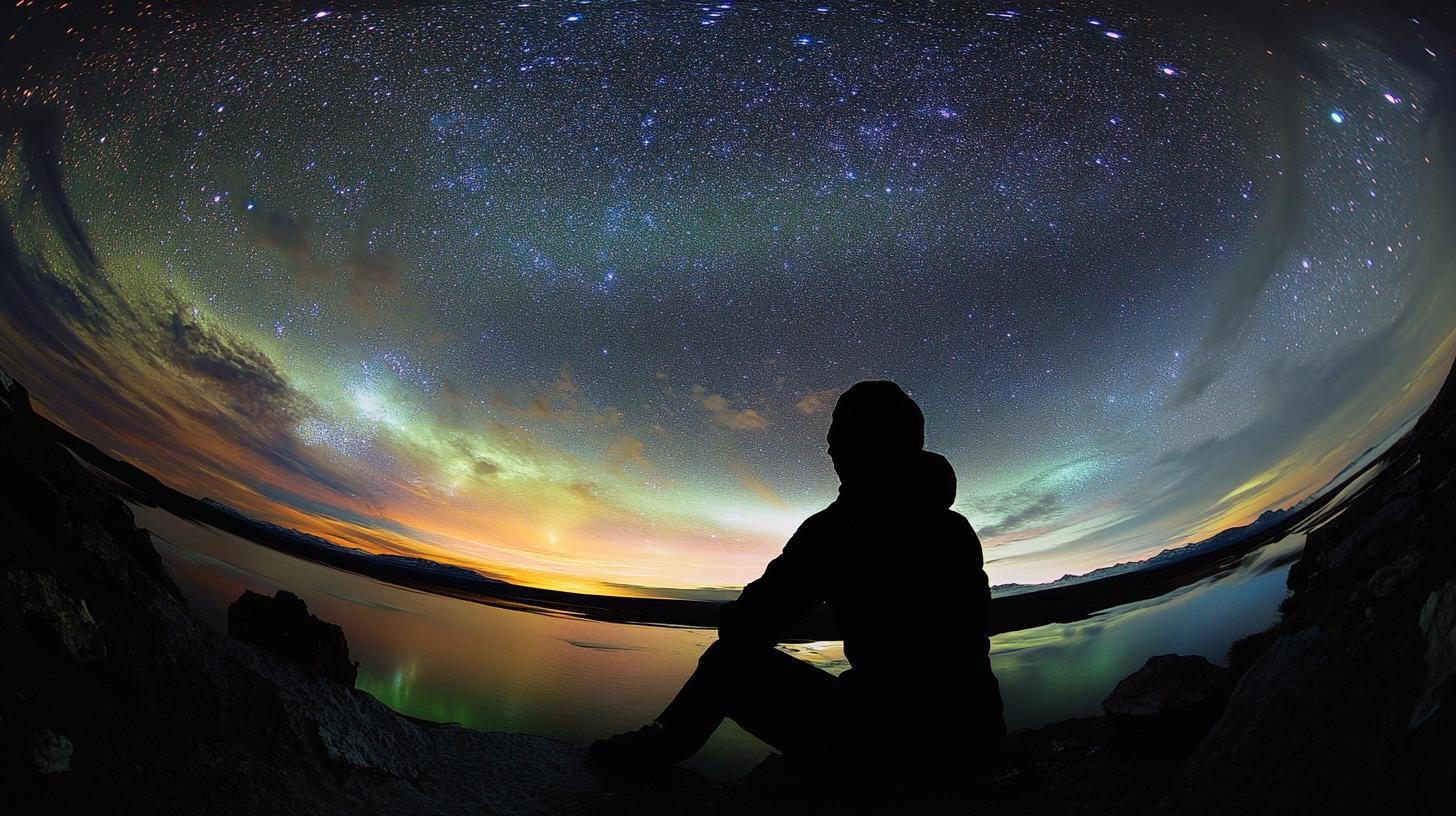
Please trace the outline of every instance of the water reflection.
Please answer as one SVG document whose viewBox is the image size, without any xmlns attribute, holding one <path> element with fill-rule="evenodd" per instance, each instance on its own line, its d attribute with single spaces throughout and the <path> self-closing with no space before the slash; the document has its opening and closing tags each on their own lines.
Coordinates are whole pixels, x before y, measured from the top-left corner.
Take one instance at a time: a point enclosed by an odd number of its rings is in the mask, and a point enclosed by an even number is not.
<svg viewBox="0 0 1456 816">
<path fill-rule="evenodd" d="M 1101 703 L 1120 679 L 1139 668 L 1151 655 L 1167 653 L 1196 654 L 1222 664 L 1229 645 L 1238 638 L 1267 627 L 1274 620 L 1283 597 L 1290 558 L 1303 547 L 1304 535 L 1294 534 L 1247 555 L 1234 569 L 1209 577 L 1159 597 L 1110 609 L 1074 623 L 1050 625 L 1001 635 L 992 639 L 992 666 L 1002 685 L 1008 728 L 1030 727 L 1070 717 L 1101 714 Z"/>
<path fill-rule="evenodd" d="M 157 509 L 135 506 L 138 523 L 156 533 L 159 551 L 198 615 L 224 629 L 226 607 L 246 588 L 268 593 L 286 587 L 305 599 L 314 613 L 343 627 L 360 668 L 358 686 L 397 710 L 426 719 L 458 722 L 478 729 L 532 732 L 578 743 L 647 722 L 676 690 L 714 634 L 707 630 L 626 625 L 508 610 L 395 586 L 288 556 L 209 527 L 194 524 Z M 1158 598 L 1110 609 L 1084 620 L 1004 634 L 993 639 L 992 663 L 1001 683 L 1009 728 L 1032 727 L 1069 717 L 1100 714 L 1100 704 L 1118 680 L 1139 667 L 1151 655 L 1172 652 L 1203 655 L 1220 663 L 1231 641 L 1270 625 L 1282 599 L 1289 560 L 1303 544 L 1303 534 L 1296 534 L 1249 554 L 1235 567 Z M 767 754 L 767 747 L 728 723 L 690 766 L 718 779 L 744 773 Z M 840 642 L 819 642 L 785 648 L 834 672 L 846 667 Z"/>
<path fill-rule="evenodd" d="M 134 506 L 138 525 L 152 529 L 162 556 L 198 616 L 222 630 L 226 628 L 226 607 L 246 588 L 269 594 L 284 587 L 301 595 L 315 614 L 344 627 L 352 657 L 360 662 L 357 686 L 399 711 L 423 718 L 458 722 L 473 728 L 537 733 L 581 744 L 608 733 L 635 727 L 655 716 L 692 669 L 697 656 L 713 639 L 712 631 L 626 625 L 513 611 L 403 588 L 285 555 L 207 526 L 195 524 L 154 508 Z M 724 727 L 691 766 L 715 777 L 742 774 L 764 757 L 769 749 L 736 727 Z"/>
</svg>

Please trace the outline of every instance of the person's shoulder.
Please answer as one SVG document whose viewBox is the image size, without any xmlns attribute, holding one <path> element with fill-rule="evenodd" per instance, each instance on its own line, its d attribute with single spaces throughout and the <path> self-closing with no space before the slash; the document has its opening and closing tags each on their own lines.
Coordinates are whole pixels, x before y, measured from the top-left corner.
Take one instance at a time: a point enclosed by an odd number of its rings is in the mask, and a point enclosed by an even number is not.
<svg viewBox="0 0 1456 816">
<path fill-rule="evenodd" d="M 843 528 L 848 520 L 845 508 L 834 502 L 806 518 L 798 527 L 790 540 L 791 544 L 808 548 L 815 546 L 825 541 Z"/>
<path fill-rule="evenodd" d="M 838 502 L 834 502 L 807 517 L 798 527 L 798 532 L 810 533 L 843 524 L 845 517 L 844 508 Z"/>
<path fill-rule="evenodd" d="M 941 516 L 946 527 L 953 530 L 958 534 L 963 534 L 968 535 L 972 538 L 976 538 L 976 534 L 969 520 L 957 511 L 946 508 Z"/>
</svg>

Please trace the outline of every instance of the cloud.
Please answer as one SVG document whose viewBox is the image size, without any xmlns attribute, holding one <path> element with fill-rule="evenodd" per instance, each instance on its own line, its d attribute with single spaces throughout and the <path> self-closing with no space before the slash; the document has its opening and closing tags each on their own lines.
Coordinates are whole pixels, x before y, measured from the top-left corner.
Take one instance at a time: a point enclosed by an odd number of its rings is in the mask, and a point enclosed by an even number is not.
<svg viewBox="0 0 1456 816">
<path fill-rule="evenodd" d="M 1061 514 L 1065 508 L 1057 493 L 1045 492 L 1036 496 L 1028 503 L 1010 513 L 994 524 L 983 526 L 977 531 L 982 538 L 993 538 L 1022 530 L 1045 522 Z"/>
<path fill-rule="evenodd" d="M 277 250 L 296 285 L 302 288 L 342 282 L 342 293 L 345 304 L 357 317 L 375 319 L 389 315 L 399 316 L 396 299 L 402 288 L 406 264 L 399 254 L 387 248 L 373 248 L 362 236 L 343 260 L 342 268 L 334 261 L 324 261 L 329 253 L 320 251 L 312 224 L 308 220 L 279 211 L 260 211 L 253 212 L 250 219 L 251 234 L 258 245 Z M 433 346 L 440 346 L 450 338 L 447 333 L 437 331 L 426 341 Z"/>
<path fill-rule="evenodd" d="M 737 474 L 739 481 L 756 495 L 777 508 L 785 510 L 790 509 L 788 504 L 779 496 L 760 478 L 744 470 L 740 470 Z"/>
<path fill-rule="evenodd" d="M 106 449 L 115 450 L 165 478 L 179 478 L 197 488 L 263 494 L 285 471 L 304 476 L 309 483 L 358 503 L 366 493 L 363 487 L 306 448 L 293 432 L 298 419 L 314 415 L 318 408 L 296 391 L 262 350 L 209 323 L 167 290 L 122 295 L 112 283 L 73 212 L 60 179 L 56 149 L 58 120 L 30 113 L 19 120 L 29 182 L 19 186 L 17 196 L 39 195 L 48 200 L 42 208 L 27 208 L 26 234 L 43 235 L 49 228 L 60 241 L 35 241 L 23 248 L 5 207 L 0 206 L 0 337 L 6 338 L 0 358 L 46 407 L 64 408 L 69 429 Z M 70 263 L 44 251 L 49 244 L 63 246 Z M 237 479 L 252 476 L 246 489 Z"/>
<path fill-rule="evenodd" d="M 823 389 L 808 392 L 795 404 L 795 408 L 802 414 L 806 416 L 813 415 L 821 411 L 839 395 L 842 389 Z"/>
<path fill-rule="evenodd" d="M 203 381 L 212 389 L 226 398 L 226 404 L 239 412 L 244 419 L 283 426 L 290 425 L 296 420 L 297 409 L 304 401 L 291 387 L 269 358 L 258 349 L 227 334 L 207 328 L 181 303 L 177 302 L 161 327 L 159 348 L 163 357 L 184 373 Z"/>
<path fill-rule="evenodd" d="M 599 489 L 595 482 L 588 479 L 576 479 L 569 482 L 566 486 L 567 491 L 575 495 L 580 498 L 595 502 L 600 499 L 599 493 Z"/>
<path fill-rule="evenodd" d="M 719 394 L 709 392 L 700 385 L 694 385 L 692 391 L 693 400 L 709 411 L 715 422 L 726 427 L 743 430 L 757 430 L 766 428 L 770 425 L 767 420 L 753 408 L 734 408 L 727 398 Z"/>
<path fill-rule="evenodd" d="M 569 360 L 563 362 L 558 377 L 552 384 L 553 390 L 562 393 L 576 393 L 579 389 L 571 374 L 571 364 Z"/>
<path fill-rule="evenodd" d="M 285 268 L 298 288 L 304 288 L 336 280 L 338 275 L 321 261 L 316 254 L 311 226 L 307 221 L 279 211 L 260 211 L 253 212 L 249 222 L 252 239 L 257 245 L 279 251 Z"/>
<path fill-rule="evenodd" d="M 490 394 L 490 401 L 493 406 L 514 416 L 553 421 L 570 426 L 578 425 L 583 418 L 577 394 L 579 390 L 571 375 L 569 362 L 565 362 L 557 379 L 549 383 L 533 383 L 511 391 L 497 389 Z"/>
<path fill-rule="evenodd" d="M 1412 266 L 1424 268 L 1411 273 L 1415 285 L 1396 320 L 1324 358 L 1305 363 L 1275 363 L 1263 371 L 1260 403 L 1250 423 L 1226 436 L 1208 438 L 1165 453 L 1148 466 L 1143 488 L 1124 494 L 1118 501 L 1124 518 L 1089 535 L 1070 538 L 1058 548 L 1084 556 L 1103 551 L 1126 552 L 1165 546 L 1190 536 L 1201 537 L 1261 511 L 1272 502 L 1312 487 L 1330 474 L 1308 470 L 1310 465 L 1326 460 L 1343 445 L 1351 448 L 1350 459 L 1402 420 L 1414 407 L 1407 386 L 1421 375 L 1427 354 L 1451 333 L 1450 311 L 1456 302 L 1456 267 L 1449 258 L 1456 257 L 1456 241 L 1435 238 L 1428 240 Z M 1373 424 L 1370 418 L 1385 414 L 1386 422 Z M 1259 489 L 1231 489 L 1254 482 Z M 1405 401 L 1404 410 L 1392 410 L 1396 403 Z"/>
<path fill-rule="evenodd" d="M 464 391 L 452 380 L 447 377 L 442 380 L 440 396 L 441 407 L 439 413 L 441 419 L 447 424 L 458 427 L 464 423 L 465 413 L 469 400 Z"/>
<path fill-rule="evenodd" d="M 340 495 L 356 499 L 368 492 L 352 474 L 338 468 L 303 443 L 296 430 L 302 420 L 323 418 L 323 412 L 315 403 L 297 391 L 263 351 L 222 328 L 204 323 L 190 307 L 169 295 L 170 310 L 156 320 L 157 330 L 150 341 L 145 335 L 134 338 L 140 349 L 149 348 L 192 386 L 173 389 L 176 400 L 169 410 L 204 428 L 219 445 L 240 447 L 279 469 L 289 471 Z"/>
<path fill-rule="evenodd" d="M 634 464 L 642 468 L 649 468 L 650 466 L 644 456 L 645 447 L 643 441 L 634 436 L 626 434 L 614 438 L 608 447 L 608 455 L 613 465 L 620 469 L 629 463 Z"/>
<path fill-rule="evenodd" d="M 768 427 L 768 422 L 752 408 L 740 410 L 720 412 L 715 415 L 716 420 L 727 427 L 746 430 L 756 430 Z"/>
<path fill-rule="evenodd" d="M 365 316 L 378 316 L 384 306 L 380 296 L 398 295 L 402 285 L 404 266 L 402 258 L 390 250 L 373 250 L 361 243 L 348 257 L 345 264 L 347 297 L 351 307 L 357 314 Z"/>
<path fill-rule="evenodd" d="M 597 406 L 591 403 L 573 377 L 570 362 L 563 363 L 557 378 L 549 383 L 535 382 L 511 389 L 497 388 L 490 392 L 489 401 L 494 408 L 512 416 L 556 423 L 569 428 L 596 427 L 604 430 L 619 426 L 624 422 L 622 411 L 612 406 Z"/>
<path fill-rule="evenodd" d="M 296 285 L 303 287 L 341 282 L 344 302 L 356 316 L 373 319 L 396 313 L 394 298 L 402 289 L 406 264 L 399 254 L 387 248 L 373 248 L 362 236 L 343 260 L 342 269 L 334 262 L 325 262 L 326 253 L 320 253 L 312 226 L 308 220 L 279 211 L 260 211 L 251 214 L 250 228 L 253 239 L 257 245 L 277 250 Z M 437 332 L 427 341 L 432 345 L 442 345 L 449 338 L 445 333 Z"/>
<path fill-rule="evenodd" d="M 285 213 L 274 211 L 260 211 L 252 220 L 252 225 L 255 239 L 259 244 L 279 250 L 287 257 L 294 260 L 306 260 L 313 252 L 307 226 L 301 221 Z"/>
<path fill-rule="evenodd" d="M 109 335 L 115 318 L 110 299 L 92 283 L 94 278 L 83 276 L 70 283 L 61 279 L 42 258 L 23 256 L 6 210 L 0 205 L 0 292 L 9 318 L 23 327 L 36 340 L 42 340 L 75 364 L 83 345 L 72 329 L 73 325 L 96 335 Z"/>
<path fill-rule="evenodd" d="M 55 108 L 28 108 L 0 107 L 0 122 L 12 123 L 21 133 L 22 153 L 31 184 L 30 195 L 39 202 L 82 275 L 96 276 L 99 268 L 97 256 L 71 206 L 62 181 L 61 141 L 62 123 L 59 110 Z"/>
<path fill-rule="evenodd" d="M 1223 279 L 1223 291 L 1201 341 L 1189 356 L 1188 371 L 1169 401 L 1169 408 L 1183 408 L 1195 402 L 1222 376 L 1226 354 L 1253 311 L 1270 277 L 1286 260 L 1292 243 L 1302 239 L 1307 218 L 1308 190 L 1305 178 L 1307 162 L 1307 139 L 1301 119 L 1304 109 L 1299 100 L 1299 88 L 1321 56 L 1302 46 L 1302 40 L 1273 17 L 1256 15 L 1262 30 L 1255 32 L 1271 43 L 1268 60 L 1271 75 L 1266 108 L 1274 124 L 1277 142 L 1273 151 L 1283 157 L 1280 171 L 1275 177 L 1260 214 L 1259 227 L 1237 266 Z"/>
<path fill-rule="evenodd" d="M 592 420 L 593 424 L 607 426 L 614 426 L 622 424 L 622 412 L 618 409 L 611 406 L 607 406 L 599 413 L 592 416 Z"/>
</svg>

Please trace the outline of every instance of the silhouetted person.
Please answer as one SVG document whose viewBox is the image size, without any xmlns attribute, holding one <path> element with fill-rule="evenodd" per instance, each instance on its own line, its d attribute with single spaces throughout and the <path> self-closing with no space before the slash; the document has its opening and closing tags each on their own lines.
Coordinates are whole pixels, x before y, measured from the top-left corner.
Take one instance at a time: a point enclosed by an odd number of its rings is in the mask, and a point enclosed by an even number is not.
<svg viewBox="0 0 1456 816">
<path fill-rule="evenodd" d="M 987 627 L 989 590 L 979 542 L 966 518 L 949 509 L 955 495 L 955 473 L 943 456 L 922 450 L 924 420 L 918 405 L 893 382 L 874 381 L 855 384 L 838 399 L 828 436 L 828 451 L 841 482 L 838 499 L 805 521 L 761 576 L 721 609 L 718 640 L 706 650 L 692 676 L 653 724 L 592 744 L 593 757 L 618 768 L 641 769 L 670 765 L 696 753 L 726 716 L 785 754 L 849 771 L 895 765 L 911 768 L 944 764 L 960 769 L 995 752 L 1005 736 L 999 687 L 989 665 Z M 773 647 L 783 631 L 827 601 L 842 633 L 850 669 L 837 677 Z"/>
</svg>

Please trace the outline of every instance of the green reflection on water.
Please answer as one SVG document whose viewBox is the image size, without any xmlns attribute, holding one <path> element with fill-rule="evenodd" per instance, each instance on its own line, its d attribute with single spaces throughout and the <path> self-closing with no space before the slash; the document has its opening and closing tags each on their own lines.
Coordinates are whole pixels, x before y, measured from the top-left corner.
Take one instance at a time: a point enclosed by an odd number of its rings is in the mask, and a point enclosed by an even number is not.
<svg viewBox="0 0 1456 816">
<path fill-rule="evenodd" d="M 414 717 L 441 722 L 454 722 L 469 727 L 484 730 L 498 730 L 502 727 L 476 707 L 466 704 L 464 699 L 448 695 L 430 695 L 428 685 L 422 686 L 415 682 L 419 672 L 417 664 L 402 665 L 382 671 L 377 671 L 361 662 L 356 687 L 370 694 L 391 708 Z"/>
</svg>

